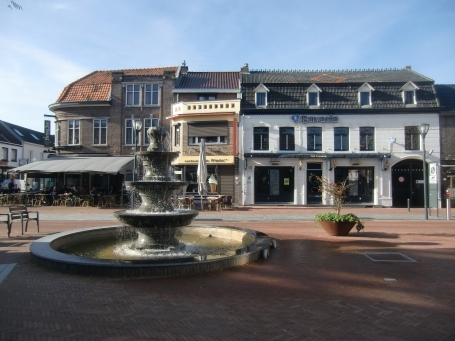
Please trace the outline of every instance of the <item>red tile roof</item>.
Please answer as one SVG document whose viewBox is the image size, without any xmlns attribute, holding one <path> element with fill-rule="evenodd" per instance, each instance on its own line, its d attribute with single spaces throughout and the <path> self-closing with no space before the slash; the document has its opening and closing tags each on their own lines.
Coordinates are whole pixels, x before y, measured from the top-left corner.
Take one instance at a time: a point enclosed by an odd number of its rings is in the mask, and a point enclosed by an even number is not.
<svg viewBox="0 0 455 341">
<path fill-rule="evenodd" d="M 110 98 L 112 82 L 112 71 L 95 71 L 66 86 L 55 103 L 70 102 L 104 101 L 108 101 Z M 166 71 L 176 72 L 179 67 L 166 67 L 162 68 L 132 69 L 121 70 L 125 76 L 161 76 Z"/>
</svg>

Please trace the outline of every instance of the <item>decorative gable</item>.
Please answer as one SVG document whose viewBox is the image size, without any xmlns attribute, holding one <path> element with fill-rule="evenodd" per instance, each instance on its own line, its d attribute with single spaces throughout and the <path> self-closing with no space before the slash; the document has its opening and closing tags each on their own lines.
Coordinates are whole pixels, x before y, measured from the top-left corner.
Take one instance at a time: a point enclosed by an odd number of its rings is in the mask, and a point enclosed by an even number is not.
<svg viewBox="0 0 455 341">
<path fill-rule="evenodd" d="M 255 97 L 255 103 L 257 108 L 265 108 L 267 105 L 267 94 L 270 90 L 263 84 L 262 83 L 254 89 Z"/>
<path fill-rule="evenodd" d="M 419 88 L 416 84 L 411 81 L 408 81 L 407 83 L 403 85 L 400 89 L 402 92 L 403 104 L 412 106 L 417 104 L 416 91 L 417 90 L 419 90 Z"/>
<path fill-rule="evenodd" d="M 306 90 L 306 100 L 309 107 L 319 107 L 320 105 L 320 98 L 319 94 L 323 91 L 314 83 Z"/>
<path fill-rule="evenodd" d="M 375 90 L 369 83 L 364 83 L 363 85 L 358 88 L 358 97 L 359 105 L 363 107 L 372 105 L 372 91 L 376 91 Z"/>
</svg>

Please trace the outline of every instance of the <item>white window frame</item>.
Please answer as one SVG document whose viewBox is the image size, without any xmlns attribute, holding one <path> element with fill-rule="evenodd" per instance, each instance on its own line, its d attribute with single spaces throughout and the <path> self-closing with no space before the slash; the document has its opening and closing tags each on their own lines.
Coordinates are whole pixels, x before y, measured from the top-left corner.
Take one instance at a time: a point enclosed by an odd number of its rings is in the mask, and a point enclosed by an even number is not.
<svg viewBox="0 0 455 341">
<path fill-rule="evenodd" d="M 147 133 L 147 132 L 150 127 L 158 127 L 159 125 L 159 119 L 155 118 L 146 118 L 145 120 L 144 118 L 143 129 L 143 135 L 142 144 L 148 146 L 150 143 Z"/>
<path fill-rule="evenodd" d="M 267 107 L 268 101 L 268 95 L 269 89 L 262 84 L 259 85 L 259 86 L 254 89 L 255 99 L 255 104 L 257 108 L 263 108 Z M 262 104 L 258 104 L 258 94 L 264 94 L 264 103 Z"/>
<path fill-rule="evenodd" d="M 80 120 L 68 120 L 68 127 L 67 144 L 70 145 L 80 145 L 80 139 L 81 133 Z"/>
<path fill-rule="evenodd" d="M 320 107 L 320 94 L 322 91 L 317 85 L 313 83 L 306 91 L 306 99 L 307 103 L 310 108 L 316 108 Z M 310 104 L 310 94 L 316 94 L 316 104 Z"/>
<path fill-rule="evenodd" d="M 140 106 L 141 102 L 141 92 L 142 84 L 132 83 L 130 84 L 125 84 L 125 106 Z M 130 94 L 132 94 L 132 102 L 130 102 L 128 96 Z M 135 94 L 137 94 L 137 102 L 135 99 Z"/>
<path fill-rule="evenodd" d="M 135 144 L 135 140 L 134 142 L 135 136 L 135 130 L 134 123 L 135 119 L 125 119 L 125 145 L 130 146 Z M 128 140 L 129 136 L 129 132 L 130 134 L 131 141 Z"/>
<path fill-rule="evenodd" d="M 108 120 L 106 119 L 93 119 L 93 137 L 92 144 L 95 145 L 107 145 L 108 127 Z M 103 130 L 105 131 L 104 136 L 105 140 L 103 144 L 102 140 L 102 136 L 103 136 L 102 132 Z M 98 120 L 99 126 L 100 127 L 95 127 L 95 122 L 97 122 Z M 98 143 L 94 142 L 96 137 L 98 137 Z M 95 131 L 95 129 L 99 129 L 98 135 Z M 102 125 L 103 121 L 105 124 L 104 128 Z"/>
<path fill-rule="evenodd" d="M 208 145 L 227 144 L 227 136 L 215 136 L 211 137 L 214 138 L 218 141 L 216 142 L 212 142 L 214 141 L 209 142 L 207 139 L 210 137 L 198 137 L 194 136 L 188 138 L 188 145 L 199 145 L 201 141 L 201 139 L 205 139 L 206 140 L 205 144 Z"/>
<path fill-rule="evenodd" d="M 358 88 L 358 102 L 361 107 L 371 107 L 373 102 L 372 93 L 372 92 L 376 90 L 368 83 L 364 83 L 361 87 Z M 362 96 L 362 93 L 367 93 L 369 94 L 368 99 L 368 103 L 366 104 L 362 104 L 361 100 Z"/>
<path fill-rule="evenodd" d="M 160 91 L 160 85 L 156 83 L 149 83 L 144 85 L 144 105 L 147 106 L 158 106 L 160 103 L 160 94 L 159 89 Z M 150 100 L 147 99 L 147 96 L 150 92 Z M 154 94 L 156 94 L 156 101 L 154 101 Z M 150 87 L 150 89 L 147 88 Z"/>
<path fill-rule="evenodd" d="M 405 104 L 407 106 L 413 106 L 417 104 L 417 97 L 416 90 L 417 90 L 421 89 L 415 84 L 411 81 L 410 81 L 403 85 L 403 87 L 399 90 L 402 92 L 402 96 L 403 104 Z M 413 92 L 413 103 L 406 103 L 406 92 Z"/>
</svg>

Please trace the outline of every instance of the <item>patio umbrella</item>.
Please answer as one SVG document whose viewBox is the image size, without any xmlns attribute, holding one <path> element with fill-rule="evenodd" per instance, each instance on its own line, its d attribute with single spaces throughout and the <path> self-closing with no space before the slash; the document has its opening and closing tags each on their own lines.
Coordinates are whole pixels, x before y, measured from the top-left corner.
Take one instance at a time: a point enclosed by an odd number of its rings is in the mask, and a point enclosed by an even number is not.
<svg viewBox="0 0 455 341">
<path fill-rule="evenodd" d="M 198 164 L 197 173 L 198 191 L 199 195 L 207 195 L 207 169 L 206 156 L 205 143 L 205 139 L 201 139 L 200 146 L 200 152 Z M 202 203 L 202 197 L 201 199 L 201 205 Z"/>
</svg>

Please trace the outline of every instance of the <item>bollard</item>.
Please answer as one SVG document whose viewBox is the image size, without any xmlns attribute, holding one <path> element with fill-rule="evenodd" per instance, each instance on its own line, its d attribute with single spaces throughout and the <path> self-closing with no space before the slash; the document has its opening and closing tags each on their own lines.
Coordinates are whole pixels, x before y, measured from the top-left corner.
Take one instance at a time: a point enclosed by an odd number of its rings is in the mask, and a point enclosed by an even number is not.
<svg viewBox="0 0 455 341">
<path fill-rule="evenodd" d="M 449 197 L 447 198 L 446 199 L 446 208 L 447 212 L 446 217 L 447 220 L 451 220 L 451 198 Z"/>
<path fill-rule="evenodd" d="M 408 213 L 409 211 L 410 213 L 410 200 L 408 197 L 407 202 Z"/>
</svg>

